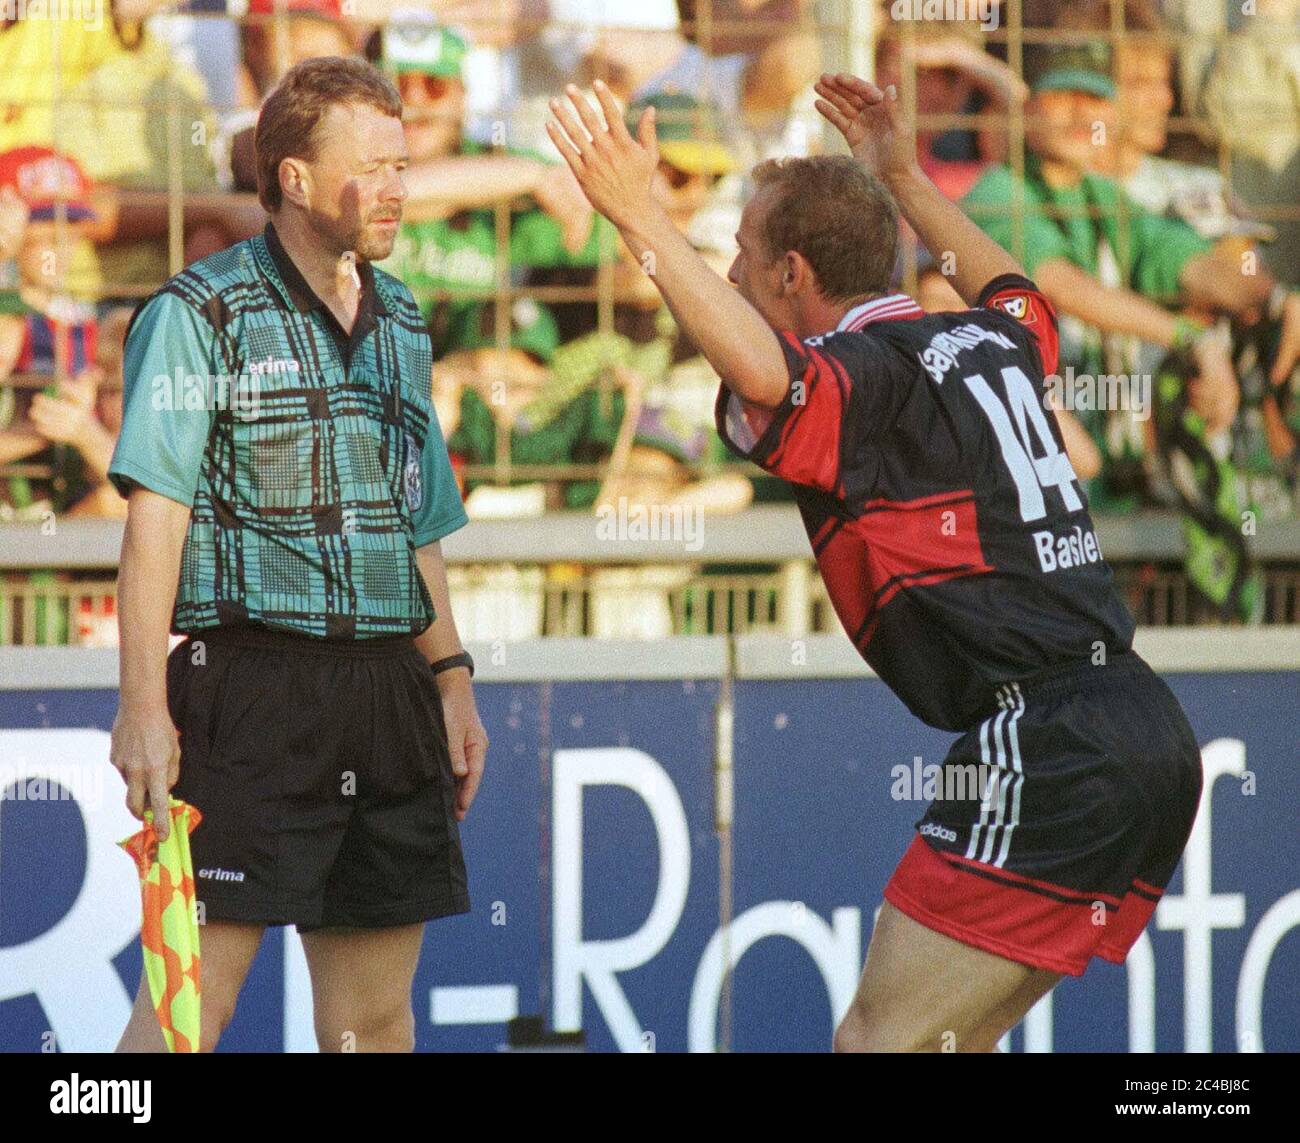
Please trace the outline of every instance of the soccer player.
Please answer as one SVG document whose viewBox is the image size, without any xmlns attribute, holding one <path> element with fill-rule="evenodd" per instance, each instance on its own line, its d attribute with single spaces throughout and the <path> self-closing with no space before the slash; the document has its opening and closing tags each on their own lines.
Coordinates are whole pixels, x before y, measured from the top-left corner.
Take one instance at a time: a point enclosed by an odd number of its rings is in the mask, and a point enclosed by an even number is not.
<svg viewBox="0 0 1300 1143">
<path fill-rule="evenodd" d="M 936 799 L 886 888 L 858 992 L 834 1035 L 836 1049 L 988 1051 L 1064 974 L 1081 975 L 1093 955 L 1122 963 L 1176 867 L 1198 806 L 1202 775 L 1196 740 L 1173 694 L 1130 648 L 1134 622 L 1117 595 L 1052 412 L 1044 407 L 1045 380 L 1057 367 L 1053 309 L 1008 254 L 983 234 L 924 177 L 893 91 L 842 74 L 820 80 L 818 108 L 847 140 L 853 156 L 768 161 L 754 169 L 757 192 L 744 209 L 730 287 L 698 258 L 649 195 L 656 148 L 652 113 L 643 115 L 633 139 L 606 88 L 595 88 L 603 116 L 572 87 L 568 105 L 554 99 L 548 131 L 597 210 L 611 219 L 721 379 L 717 426 L 730 448 L 791 483 L 834 607 L 856 648 L 917 716 L 934 726 L 960 732 L 945 766 L 974 767 L 984 780 L 971 798 Z M 926 316 L 907 296 L 888 292 L 897 231 L 896 205 L 938 261 L 954 264 L 953 286 L 972 309 Z"/>
<path fill-rule="evenodd" d="M 125 343 L 125 420 L 109 474 L 129 501 L 120 572 L 121 685 L 111 758 L 126 779 L 131 813 L 166 809 L 169 787 L 203 814 L 191 840 L 198 899 L 203 903 L 201 1047 L 211 1051 L 226 1026 L 266 925 L 297 925 L 310 967 L 318 1043 L 323 1051 L 412 1050 L 411 988 L 426 921 L 470 909 L 459 830 L 481 779 L 487 743 L 471 688 L 473 665 L 456 634 L 439 540 L 467 522 L 431 403 L 431 346 L 417 306 L 404 285 L 370 265 L 390 254 L 402 213 L 406 155 L 399 95 L 387 79 L 361 60 L 325 57 L 292 67 L 261 109 L 256 136 L 260 200 L 272 218 L 264 233 L 197 262 L 167 282 L 136 314 Z M 121 1050 L 162 1050 L 162 1040 L 144 977 Z M 168 629 L 188 637 L 167 655 Z"/>
</svg>

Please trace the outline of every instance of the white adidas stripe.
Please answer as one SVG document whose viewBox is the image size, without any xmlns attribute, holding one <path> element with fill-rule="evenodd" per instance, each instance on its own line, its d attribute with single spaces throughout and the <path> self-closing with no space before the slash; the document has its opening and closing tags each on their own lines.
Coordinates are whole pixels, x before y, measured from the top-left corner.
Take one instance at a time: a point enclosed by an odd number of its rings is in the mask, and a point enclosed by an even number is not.
<svg viewBox="0 0 1300 1143">
<path fill-rule="evenodd" d="M 1011 836 L 1019 822 L 1024 773 L 1016 723 L 1026 707 L 1018 685 L 1013 683 L 998 689 L 996 697 L 1001 709 L 998 714 L 987 719 L 980 726 L 981 763 L 989 772 L 989 782 L 983 794 L 979 821 L 972 830 L 966 853 L 966 859 L 990 862 L 997 848 L 997 857 L 991 863 L 1002 868 L 1009 851 Z M 1010 796 L 1010 815 L 1008 819 L 1008 796 Z M 991 796 L 994 792 L 996 782 L 996 800 Z M 988 821 L 993 810 L 993 822 Z M 1001 831 L 1001 846 L 997 846 Z M 981 853 L 981 835 L 984 842 Z"/>
<path fill-rule="evenodd" d="M 1011 813 L 1010 820 L 1003 829 L 1002 843 L 993 865 L 1003 867 L 1008 854 L 1012 834 L 1019 822 L 1021 795 L 1024 779 L 1023 767 L 1018 738 L 1017 723 L 1025 708 L 1024 701 L 1017 684 L 1011 684 L 1014 691 L 1014 711 L 1007 724 L 1007 736 L 1011 751 L 1011 757 L 1014 774 L 1011 780 Z"/>
<path fill-rule="evenodd" d="M 999 831 L 1003 826 L 1006 810 L 1007 783 L 1004 779 L 1006 768 L 1006 753 L 1000 732 L 1001 726 L 997 725 L 994 730 L 997 752 L 997 768 L 995 772 L 997 784 L 997 803 L 994 824 L 986 835 L 984 850 L 978 860 L 986 863 L 990 860 Z M 999 724 L 1005 723 L 1007 712 L 1007 697 L 1004 689 L 999 691 L 998 702 L 1005 707 L 999 716 Z"/>
<path fill-rule="evenodd" d="M 991 716 L 980 725 L 981 762 L 984 767 L 989 768 L 1000 766 L 1001 756 L 1000 729 L 1007 712 L 1003 709 L 995 716 Z M 966 854 L 966 859 L 973 860 L 979 848 L 980 833 L 987 826 L 990 803 L 988 796 L 991 786 L 986 786 L 981 803 L 980 819 L 972 831 Z M 996 763 L 990 758 L 990 732 L 998 756 Z"/>
</svg>

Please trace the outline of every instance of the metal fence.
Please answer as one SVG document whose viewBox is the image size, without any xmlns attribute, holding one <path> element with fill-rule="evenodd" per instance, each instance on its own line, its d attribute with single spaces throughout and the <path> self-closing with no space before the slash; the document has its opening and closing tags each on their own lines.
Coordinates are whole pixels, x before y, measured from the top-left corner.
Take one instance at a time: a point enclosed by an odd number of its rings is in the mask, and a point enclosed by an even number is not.
<svg viewBox="0 0 1300 1143">
<path fill-rule="evenodd" d="M 813 0 L 800 21 L 790 17 L 795 5 L 774 5 L 771 27 L 813 35 L 823 68 L 874 74 L 874 49 L 884 31 L 896 36 L 901 50 L 901 98 L 916 113 L 920 45 L 935 24 L 930 5 L 872 0 Z M 151 187 L 116 188 L 121 207 L 134 211 L 165 209 L 165 223 L 155 225 L 154 240 L 164 248 L 169 272 L 183 268 L 187 225 L 212 210 L 259 209 L 253 195 L 186 190 L 186 155 L 216 128 L 205 124 L 242 109 L 210 99 L 202 108 L 203 122 L 185 122 L 175 101 L 138 105 L 161 129 L 165 150 Z M 493 283 L 482 290 L 424 291 L 429 298 L 490 303 L 495 343 L 503 351 L 511 346 L 511 307 L 522 298 L 541 302 L 580 301 L 593 304 L 598 332 L 613 331 L 615 306 L 628 299 L 612 273 L 618 257 L 614 236 L 604 235 L 599 267 L 589 283 L 568 287 L 515 282 L 504 236 L 510 233 L 512 204 L 502 200 L 493 207 L 498 238 Z M 983 44 L 1000 54 L 1017 77 L 1024 74 L 1026 53 L 1038 45 L 1101 41 L 1113 44 L 1133 39 L 1121 0 L 1112 4 L 1109 30 L 1084 32 L 1041 27 L 1047 12 L 1068 7 L 1062 0 L 1004 0 L 997 8 L 995 24 L 981 33 Z M 1248 108 L 1225 129 L 1200 113 L 1176 116 L 1168 126 L 1173 137 L 1195 142 L 1223 175 L 1231 175 L 1253 132 L 1277 129 L 1268 107 Z M 225 11 L 163 12 L 150 18 L 163 39 L 170 21 L 224 21 L 271 30 L 274 78 L 287 69 L 289 2 L 276 2 L 271 15 L 248 15 L 246 2 L 230 0 Z M 1017 175 L 1024 172 L 1026 113 L 1014 102 L 1002 113 L 919 114 L 921 131 L 994 129 L 1005 138 L 1008 164 Z M 735 5 L 718 0 L 699 0 L 687 6 L 679 31 L 706 47 L 742 33 L 761 33 L 769 17 L 737 19 Z M 494 24 L 509 22 L 524 33 L 541 29 L 576 37 L 594 32 L 598 25 L 571 25 L 520 14 L 507 4 L 499 12 L 477 5 L 470 31 L 491 38 Z M 1193 30 L 1172 31 L 1162 39 L 1189 58 L 1207 59 L 1235 30 L 1226 23 L 1212 28 L 1203 21 Z M 513 430 L 503 423 L 497 434 L 494 464 L 471 465 L 466 475 L 478 481 L 505 485 L 521 478 L 507 447 Z M 839 144 L 804 98 L 790 112 L 810 150 L 834 150 Z M 53 146 L 59 148 L 61 112 L 87 101 L 55 71 L 49 91 L 31 99 L 52 106 Z M 405 5 L 389 0 L 354 0 L 342 8 L 355 25 L 379 24 Z M 162 283 L 101 281 L 94 300 L 138 300 Z M 1294 194 L 1288 200 L 1250 204 L 1259 221 L 1294 224 L 1300 215 Z M 56 218 L 60 253 L 51 287 L 60 292 L 73 238 L 61 205 Z M 909 232 L 903 245 L 904 289 L 916 291 L 918 248 Z M 1004 208 L 1017 221 L 1014 253 L 1023 258 L 1023 192 L 1018 190 Z M 525 110 L 513 105 L 499 109 L 503 141 L 513 140 Z M 959 0 L 937 7 L 944 19 L 957 13 L 970 18 L 991 5 Z M 589 477 L 588 466 L 559 463 L 547 466 L 553 480 L 571 480 Z M 599 390 L 608 397 L 618 385 L 608 368 L 600 377 Z M 20 386 L 44 386 L 50 377 L 12 378 Z M 50 34 L 57 43 L 62 30 L 59 20 L 50 20 Z M 608 13 L 620 12 L 623 4 L 609 0 Z M 622 14 L 615 23 L 626 30 L 629 22 Z M 87 7 L 99 12 L 103 5 L 87 0 Z"/>
<path fill-rule="evenodd" d="M 707 541 L 699 552 L 675 550 L 666 544 L 599 541 L 590 516 L 477 524 L 447 544 L 457 616 L 469 639 L 573 635 L 643 636 L 774 631 L 791 634 L 835 630 L 836 622 L 794 511 L 757 508 L 727 519 L 708 517 Z M 91 644 L 115 640 L 114 579 L 120 525 L 58 520 L 58 536 L 0 527 L 0 645 Z M 1146 516 L 1098 520 L 1098 530 L 1125 597 L 1141 623 L 1164 626 L 1203 622 L 1210 618 L 1180 570 L 1181 548 L 1176 520 Z M 927 29 L 907 20 L 890 29 L 896 6 L 868 0 L 814 0 L 799 27 L 815 34 L 823 67 L 873 74 L 875 48 L 884 30 L 899 41 L 903 101 L 916 110 L 918 52 Z M 164 127 L 166 157 L 153 189 L 119 189 L 122 205 L 139 210 L 165 208 L 165 224 L 156 235 L 172 272 L 182 266 L 187 214 L 242 205 L 257 210 L 251 196 L 186 191 L 183 153 L 200 139 L 172 103 L 147 109 Z M 599 330 L 610 331 L 619 294 L 611 270 L 615 252 L 612 239 L 591 282 L 574 288 L 516 285 L 503 241 L 498 241 L 493 284 L 479 295 L 493 306 L 495 338 L 501 348 L 510 346 L 510 306 L 520 298 L 592 302 Z M 1027 51 L 1040 44 L 1100 40 L 1115 44 L 1131 36 L 1122 2 L 1112 3 L 1110 30 L 1086 33 L 1043 29 L 1042 9 L 1066 7 L 1062 0 L 1006 0 L 983 40 L 1022 76 Z M 1265 623 L 1300 623 L 1300 527 L 1286 521 L 1270 526 L 1254 545 L 1265 578 Z M 1210 147 L 1212 164 L 1227 177 L 1256 132 L 1276 128 L 1262 107 L 1224 128 L 1197 112 L 1170 121 L 1170 136 Z M 1024 170 L 1026 114 L 1014 103 L 1005 114 L 921 115 L 921 130 L 996 128 L 1006 136 L 1008 165 L 1018 174 Z M 602 467 L 574 464 L 526 468 L 510 463 L 509 427 L 500 425 L 494 465 L 471 466 L 468 476 L 491 483 L 601 477 Z M 680 29 L 706 46 L 759 24 L 731 19 L 723 0 L 697 0 Z M 241 16 L 247 5 L 235 1 L 226 12 L 184 12 L 182 20 L 232 19 L 273 27 L 277 75 L 286 68 L 288 3 L 275 5 L 276 16 Z M 1183 60 L 1207 59 L 1238 30 L 1222 22 L 1164 36 Z M 1281 224 L 1300 218 L 1294 195 L 1287 201 L 1252 204 L 1256 218 Z M 57 73 L 52 77 L 53 145 L 59 147 L 60 112 L 78 98 Z M 383 21 L 399 3 L 357 0 L 344 8 L 359 21 Z M 811 150 L 837 146 L 806 103 L 794 113 L 805 117 Z M 104 281 L 99 297 L 136 297 L 156 286 Z M 45 386 L 51 378 L 18 375 L 3 383 L 15 388 Z M 62 255 L 72 238 L 62 206 L 55 216 Z M 509 230 L 511 203 L 495 204 L 498 238 Z M 49 476 L 44 468 L 0 465 L 0 475 Z M 916 251 L 907 245 L 904 287 L 916 286 Z M 504 140 L 514 139 L 517 109 L 501 108 Z M 237 109 L 210 100 L 205 111 L 216 116 Z M 61 289 L 66 256 L 58 258 L 54 288 Z M 1017 197 L 1005 209 L 1018 218 L 1025 206 Z M 615 385 L 607 370 L 599 385 L 608 394 Z M 58 40 L 61 24 L 52 19 L 49 34 Z M 592 28 L 563 28 L 574 37 Z"/>
</svg>

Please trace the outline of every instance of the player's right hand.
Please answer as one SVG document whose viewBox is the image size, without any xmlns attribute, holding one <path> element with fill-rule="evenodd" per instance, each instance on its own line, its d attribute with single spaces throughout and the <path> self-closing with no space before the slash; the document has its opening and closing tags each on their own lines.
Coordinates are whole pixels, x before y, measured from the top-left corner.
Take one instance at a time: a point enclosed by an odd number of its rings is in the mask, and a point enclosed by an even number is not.
<svg viewBox="0 0 1300 1143">
<path fill-rule="evenodd" d="M 884 181 L 911 172 L 916 166 L 915 132 L 902 113 L 896 88 L 892 85 L 883 90 L 870 82 L 846 73 L 824 74 L 813 87 L 820 97 L 815 104 L 816 108 L 843 136 L 855 158 Z"/>
<path fill-rule="evenodd" d="M 165 704 L 160 708 L 136 710 L 120 706 L 112 729 L 110 759 L 127 785 L 126 805 L 132 815 L 142 821 L 146 807 L 154 809 L 154 823 L 159 841 L 165 840 L 170 831 L 170 816 L 167 811 L 169 792 L 179 778 L 180 755 L 178 734 Z"/>
</svg>

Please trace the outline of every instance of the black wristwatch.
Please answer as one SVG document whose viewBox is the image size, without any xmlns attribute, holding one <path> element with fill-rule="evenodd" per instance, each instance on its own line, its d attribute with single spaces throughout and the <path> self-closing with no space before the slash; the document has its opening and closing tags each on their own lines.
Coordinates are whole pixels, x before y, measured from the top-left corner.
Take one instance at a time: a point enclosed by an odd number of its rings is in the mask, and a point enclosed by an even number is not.
<svg viewBox="0 0 1300 1143">
<path fill-rule="evenodd" d="M 474 672 L 474 663 L 470 653 L 464 651 L 432 662 L 429 667 L 435 676 L 444 671 L 461 667 L 466 667 L 469 671 L 470 677 L 473 678 Z"/>
</svg>

